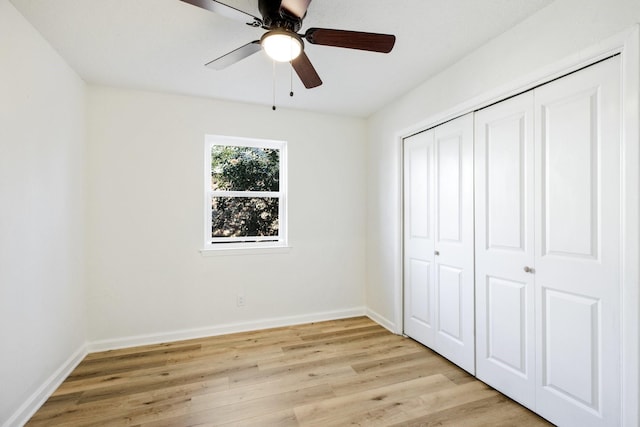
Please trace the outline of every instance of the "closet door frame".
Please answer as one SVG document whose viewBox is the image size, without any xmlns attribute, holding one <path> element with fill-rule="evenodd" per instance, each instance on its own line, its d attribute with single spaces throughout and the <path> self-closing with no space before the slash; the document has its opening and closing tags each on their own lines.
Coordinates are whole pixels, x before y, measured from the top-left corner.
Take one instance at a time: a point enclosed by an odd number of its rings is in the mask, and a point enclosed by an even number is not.
<svg viewBox="0 0 640 427">
<path fill-rule="evenodd" d="M 403 237 L 402 142 L 404 138 L 421 131 L 437 126 L 457 117 L 493 104 L 529 90 L 617 54 L 621 54 L 622 74 L 622 132 L 621 155 L 622 192 L 621 197 L 622 227 L 621 258 L 621 342 L 622 427 L 634 427 L 640 425 L 640 337 L 638 333 L 640 326 L 640 200 L 640 79 L 640 25 L 636 24 L 628 30 L 613 36 L 593 46 L 581 50 L 561 61 L 534 71 L 529 74 L 428 118 L 397 133 L 395 139 L 399 170 L 396 224 L 397 246 L 394 313 L 393 323 L 384 323 L 397 334 L 403 334 Z"/>
</svg>

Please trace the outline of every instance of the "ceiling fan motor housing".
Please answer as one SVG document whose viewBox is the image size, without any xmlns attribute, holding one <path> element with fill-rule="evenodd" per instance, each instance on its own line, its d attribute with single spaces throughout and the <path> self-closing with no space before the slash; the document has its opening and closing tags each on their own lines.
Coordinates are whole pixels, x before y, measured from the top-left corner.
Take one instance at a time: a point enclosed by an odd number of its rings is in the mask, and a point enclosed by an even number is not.
<svg viewBox="0 0 640 427">
<path fill-rule="evenodd" d="M 287 9 L 281 6 L 282 0 L 259 0 L 259 9 L 263 18 L 264 28 L 269 29 L 281 28 L 295 33 L 301 29 L 304 16 L 302 17 L 298 17 Z"/>
</svg>

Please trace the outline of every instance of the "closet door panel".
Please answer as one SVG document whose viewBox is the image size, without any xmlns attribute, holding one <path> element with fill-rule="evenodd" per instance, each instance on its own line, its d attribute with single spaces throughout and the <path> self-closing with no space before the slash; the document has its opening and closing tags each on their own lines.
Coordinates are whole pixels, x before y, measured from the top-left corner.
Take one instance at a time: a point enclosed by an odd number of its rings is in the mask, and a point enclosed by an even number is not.
<svg viewBox="0 0 640 427">
<path fill-rule="evenodd" d="M 527 376 L 527 336 L 529 332 L 526 327 L 527 300 L 526 295 L 526 283 L 492 277 L 487 277 L 486 294 L 486 304 L 488 316 L 487 322 L 486 349 L 486 356 L 491 362 L 510 373 L 520 376 Z"/>
<path fill-rule="evenodd" d="M 487 192 L 486 197 L 486 249 L 524 252 L 525 200 L 525 191 L 523 179 L 526 143 L 525 135 L 526 129 L 525 113 L 521 111 L 514 115 L 498 121 L 484 124 L 486 146 L 484 147 L 486 165 L 484 177 Z"/>
<path fill-rule="evenodd" d="M 477 112 L 475 119 L 475 193 L 476 249 L 476 325 L 477 377 L 530 408 L 535 408 L 535 358 L 534 301 L 534 276 L 524 271 L 524 267 L 534 267 L 534 231 L 533 204 L 534 196 L 533 93 L 529 92 Z"/>
<path fill-rule="evenodd" d="M 409 303 L 407 308 L 412 321 L 416 322 L 425 327 L 430 327 L 432 323 L 432 316 L 430 308 L 430 289 L 432 285 L 431 275 L 430 271 L 431 267 L 431 263 L 423 260 L 412 257 L 408 262 L 407 274 L 409 279 L 408 295 L 409 299 Z"/>
<path fill-rule="evenodd" d="M 473 190 L 473 114 L 469 114 L 434 128 L 435 181 L 435 196 L 436 204 L 434 261 L 436 271 L 435 306 L 437 323 L 434 349 L 469 372 L 475 373 L 474 288 L 474 257 Z"/>
<path fill-rule="evenodd" d="M 558 425 L 599 426 L 619 425 L 620 407 L 620 252 L 620 81 L 619 58 L 616 57 L 587 68 L 537 89 L 535 95 L 536 121 L 536 160 L 539 165 L 536 178 L 536 310 L 537 342 L 537 411 Z"/>
<path fill-rule="evenodd" d="M 463 305 L 462 298 L 463 295 L 462 270 L 455 267 L 439 264 L 437 277 L 438 283 L 438 308 L 439 306 L 438 316 L 439 332 L 452 340 L 457 341 L 460 345 L 464 345 L 462 329 L 463 322 L 461 309 Z"/>
<path fill-rule="evenodd" d="M 434 305 L 434 265 L 433 212 L 433 131 L 427 131 L 404 140 L 404 306 L 404 329 L 405 333 L 423 344 L 432 347 L 434 343 Z"/>
<path fill-rule="evenodd" d="M 463 136 L 462 131 L 442 134 L 436 141 L 437 147 L 437 219 L 437 237 L 439 242 L 446 241 L 460 243 L 462 231 L 461 214 L 462 182 L 461 159 Z M 444 131 L 438 130 L 438 135 Z"/>
<path fill-rule="evenodd" d="M 599 303 L 597 299 L 583 297 L 563 292 L 545 289 L 543 293 L 543 317 L 546 321 L 541 332 L 544 338 L 544 351 L 543 360 L 547 361 L 544 374 L 544 382 L 546 387 L 572 400 L 580 402 L 587 406 L 593 407 L 597 405 L 598 393 L 598 376 L 596 372 L 599 368 L 598 357 L 599 350 L 598 340 L 600 333 L 598 325 L 601 321 Z"/>
<path fill-rule="evenodd" d="M 593 87 L 582 92 L 540 105 L 542 186 L 541 208 L 542 256 L 554 255 L 584 258 L 595 258 L 597 245 L 598 163 L 598 87 Z"/>
</svg>

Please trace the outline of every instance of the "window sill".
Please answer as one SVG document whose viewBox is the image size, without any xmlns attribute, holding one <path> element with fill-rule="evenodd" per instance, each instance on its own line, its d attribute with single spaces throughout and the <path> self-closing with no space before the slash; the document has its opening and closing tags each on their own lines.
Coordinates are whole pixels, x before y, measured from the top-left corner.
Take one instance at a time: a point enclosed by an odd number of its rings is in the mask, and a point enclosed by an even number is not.
<svg viewBox="0 0 640 427">
<path fill-rule="evenodd" d="M 260 255 L 289 253 L 292 248 L 289 246 L 247 246 L 243 247 L 223 248 L 204 248 L 200 250 L 201 255 L 204 257 L 227 256 L 246 255 Z"/>
</svg>

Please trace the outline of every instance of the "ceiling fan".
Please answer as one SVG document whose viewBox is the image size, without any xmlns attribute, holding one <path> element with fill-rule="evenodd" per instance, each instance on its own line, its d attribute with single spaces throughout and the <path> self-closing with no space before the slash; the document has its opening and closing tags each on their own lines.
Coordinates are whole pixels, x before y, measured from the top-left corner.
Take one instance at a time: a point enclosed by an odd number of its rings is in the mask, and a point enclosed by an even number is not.
<svg viewBox="0 0 640 427">
<path fill-rule="evenodd" d="M 215 0 L 180 0 L 186 3 L 217 13 L 223 16 L 243 22 L 250 26 L 263 28 L 268 31 L 259 39 L 246 44 L 206 64 L 207 67 L 220 70 L 242 60 L 263 49 L 273 59 L 280 62 L 290 62 L 293 68 L 306 88 L 310 89 L 321 85 L 322 81 L 304 51 L 303 39 L 312 44 L 338 47 L 384 53 L 390 53 L 395 43 L 395 35 L 320 28 L 310 28 L 303 34 L 297 34 L 301 27 L 311 0 L 258 0 L 261 19 L 250 14 Z"/>
</svg>

